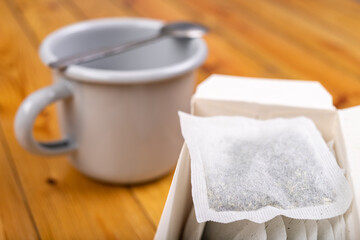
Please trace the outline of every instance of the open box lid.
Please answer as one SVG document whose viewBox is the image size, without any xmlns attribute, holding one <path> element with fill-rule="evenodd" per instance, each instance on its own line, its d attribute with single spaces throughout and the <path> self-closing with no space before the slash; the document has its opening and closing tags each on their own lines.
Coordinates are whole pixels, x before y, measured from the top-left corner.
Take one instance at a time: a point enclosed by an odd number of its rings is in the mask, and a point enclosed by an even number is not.
<svg viewBox="0 0 360 240">
<path fill-rule="evenodd" d="M 202 99 L 228 101 L 234 101 L 249 102 L 270 105 L 284 105 L 292 107 L 312 108 L 321 109 L 335 109 L 332 102 L 332 97 L 319 82 L 311 81 L 288 80 L 264 79 L 245 77 L 228 76 L 215 74 L 206 79 L 205 81 L 198 85 L 194 98 L 197 99 Z"/>
<path fill-rule="evenodd" d="M 343 133 L 344 145 L 346 157 L 349 161 L 346 166 L 352 179 L 352 183 L 354 188 L 353 216 L 359 216 L 357 207 L 360 203 L 360 198 L 356 198 L 360 193 L 360 174 L 356 173 L 360 166 L 360 123 L 360 107 L 336 111 L 332 103 L 332 97 L 320 83 L 311 81 L 283 80 L 264 79 L 218 75 L 212 75 L 198 86 L 192 100 L 192 112 L 196 114 L 201 113 L 198 103 L 202 102 L 201 107 L 211 107 L 214 105 L 202 103 L 207 102 L 212 103 L 222 102 L 226 104 L 220 104 L 223 107 L 234 102 L 237 107 L 242 106 L 242 107 L 262 105 L 282 106 L 299 109 L 314 109 L 316 113 L 327 119 L 329 113 L 335 113 L 335 117 L 339 117 L 341 130 Z M 177 239 L 181 234 L 182 227 L 191 208 L 189 204 L 192 200 L 191 194 L 189 194 L 191 186 L 190 179 L 190 170 L 189 154 L 185 145 L 181 152 L 162 216 L 154 239 Z M 353 218 L 350 221 L 352 231 L 351 235 L 356 236 L 360 235 L 359 222 L 359 218 Z M 252 104 L 247 104 L 239 105 L 239 102 Z M 229 108 L 230 113 L 235 108 Z M 210 114 L 217 113 L 215 110 Z"/>
</svg>

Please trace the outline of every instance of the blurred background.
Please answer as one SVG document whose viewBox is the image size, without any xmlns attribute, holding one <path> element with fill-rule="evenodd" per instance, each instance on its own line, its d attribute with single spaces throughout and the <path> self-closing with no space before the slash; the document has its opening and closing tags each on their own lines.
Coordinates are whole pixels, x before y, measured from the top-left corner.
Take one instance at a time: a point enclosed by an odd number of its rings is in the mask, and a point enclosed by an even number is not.
<svg viewBox="0 0 360 240">
<path fill-rule="evenodd" d="M 30 155 L 17 144 L 13 130 L 13 119 L 18 106 L 27 95 L 40 88 L 51 84 L 50 70 L 41 63 L 37 53 L 38 47 L 46 35 L 63 26 L 88 19 L 110 17 L 140 17 L 160 19 L 167 21 L 184 20 L 201 22 L 212 30 L 205 38 L 209 49 L 208 59 L 198 71 L 197 84 L 213 73 L 243 76 L 288 79 L 317 80 L 332 94 L 336 108 L 346 108 L 360 104 L 360 3 L 353 0 L 218 0 L 86 0 L 2 0 L 0 4 L 0 194 L 0 239 L 153 239 L 172 179 L 172 174 L 148 184 L 133 186 L 109 186 L 92 181 L 76 172 L 63 157 L 48 158 Z M 42 112 L 35 123 L 34 133 L 37 139 L 46 140 L 59 138 L 55 107 L 49 107 Z"/>
</svg>

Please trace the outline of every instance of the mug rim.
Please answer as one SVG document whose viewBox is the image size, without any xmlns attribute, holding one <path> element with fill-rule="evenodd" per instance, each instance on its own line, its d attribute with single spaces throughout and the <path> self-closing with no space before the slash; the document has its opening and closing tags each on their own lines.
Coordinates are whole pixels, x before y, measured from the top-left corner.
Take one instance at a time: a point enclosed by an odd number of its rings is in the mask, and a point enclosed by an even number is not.
<svg viewBox="0 0 360 240">
<path fill-rule="evenodd" d="M 80 81 L 88 82 L 111 83 L 134 83 L 132 84 L 138 83 L 155 82 L 172 78 L 182 75 L 198 67 L 203 63 L 207 56 L 207 48 L 205 42 L 201 39 L 194 39 L 196 46 L 195 50 L 192 55 L 181 61 L 170 65 L 150 69 L 138 70 L 115 70 L 97 69 L 79 65 L 73 65 L 67 68 L 63 71 L 53 70 L 56 72 L 64 75 L 69 78 Z M 72 33 L 100 28 L 104 26 L 133 25 L 148 26 L 154 28 L 160 28 L 164 23 L 163 21 L 159 20 L 144 18 L 101 18 L 103 19 L 88 20 L 68 25 L 57 30 L 47 36 L 39 47 L 39 54 L 41 59 L 45 65 L 58 59 L 57 57 L 51 49 L 52 45 L 60 39 L 65 36 Z"/>
</svg>

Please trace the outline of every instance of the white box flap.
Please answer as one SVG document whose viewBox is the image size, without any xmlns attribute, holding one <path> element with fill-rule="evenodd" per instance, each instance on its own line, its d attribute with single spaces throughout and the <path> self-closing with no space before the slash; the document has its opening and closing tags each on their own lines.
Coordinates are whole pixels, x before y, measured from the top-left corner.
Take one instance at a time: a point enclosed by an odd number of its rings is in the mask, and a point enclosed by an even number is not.
<svg viewBox="0 0 360 240">
<path fill-rule="evenodd" d="M 231 101 L 253 102 L 262 104 L 279 105 L 283 105 L 295 107 L 326 109 L 335 109 L 332 102 L 332 97 L 319 82 L 311 81 L 262 79 L 258 78 L 241 77 L 221 75 L 210 75 L 210 77 L 200 84 L 197 88 L 194 98 L 205 99 Z"/>
<path fill-rule="evenodd" d="M 360 154 L 360 106 L 356 106 L 358 107 L 354 107 L 338 111 L 339 115 L 340 125 L 344 145 L 345 157 L 348 160 L 345 164 L 347 171 L 348 178 L 353 186 L 354 198 L 352 208 L 350 214 L 354 214 L 358 216 L 356 217 L 349 217 L 347 224 L 353 226 L 347 226 L 354 230 L 349 238 L 350 239 L 356 239 L 355 237 L 360 236 L 360 229 L 357 227 L 360 226 L 358 218 L 360 215 L 359 207 L 360 205 Z"/>
<path fill-rule="evenodd" d="M 185 143 L 182 148 L 171 185 L 164 208 L 154 240 L 173 239 L 179 239 L 181 235 L 182 230 L 192 206 L 191 186 L 190 179 L 190 159 L 188 150 Z"/>
</svg>

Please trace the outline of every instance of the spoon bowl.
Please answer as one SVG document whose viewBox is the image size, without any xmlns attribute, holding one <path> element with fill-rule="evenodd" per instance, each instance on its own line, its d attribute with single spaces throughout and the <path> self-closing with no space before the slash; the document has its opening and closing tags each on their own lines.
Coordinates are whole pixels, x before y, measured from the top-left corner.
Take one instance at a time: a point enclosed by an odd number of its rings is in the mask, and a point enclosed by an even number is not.
<svg viewBox="0 0 360 240">
<path fill-rule="evenodd" d="M 167 35 L 172 37 L 181 38 L 200 38 L 209 31 L 209 29 L 203 25 L 195 23 L 187 22 L 174 22 L 165 25 L 161 28 L 160 33 L 164 35 Z"/>
</svg>

